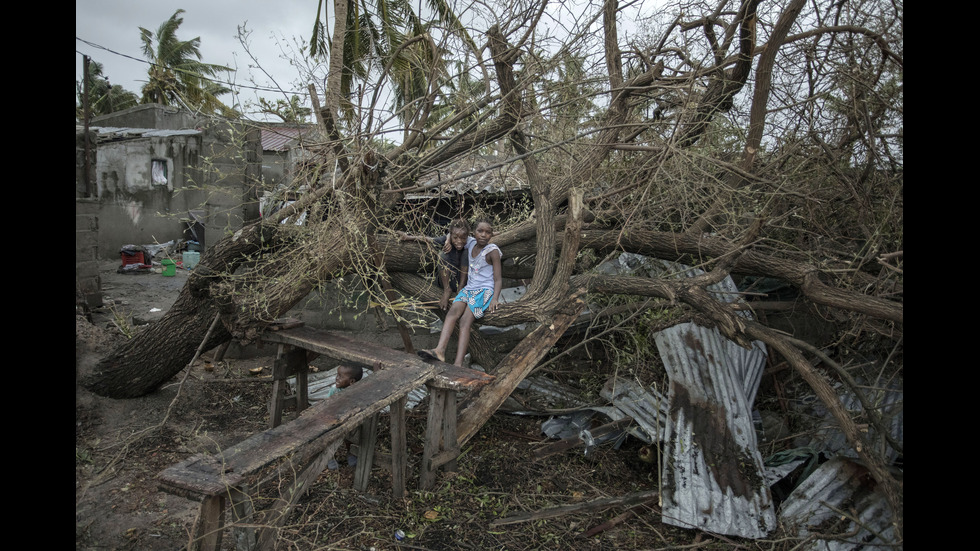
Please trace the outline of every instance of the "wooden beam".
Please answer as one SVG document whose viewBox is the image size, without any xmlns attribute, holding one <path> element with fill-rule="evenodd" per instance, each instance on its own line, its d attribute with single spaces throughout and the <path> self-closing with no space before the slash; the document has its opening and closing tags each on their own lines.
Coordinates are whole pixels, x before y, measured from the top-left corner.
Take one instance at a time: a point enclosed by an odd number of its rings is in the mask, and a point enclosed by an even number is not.
<svg viewBox="0 0 980 551">
<path fill-rule="evenodd" d="M 497 366 L 495 380 L 472 394 L 459 416 L 458 429 L 458 444 L 461 448 L 486 422 L 520 383 L 550 350 L 554 344 L 577 317 L 585 306 L 585 302 L 579 298 L 581 292 L 574 292 L 561 303 L 551 323 L 543 323 L 517 345 Z"/>
</svg>

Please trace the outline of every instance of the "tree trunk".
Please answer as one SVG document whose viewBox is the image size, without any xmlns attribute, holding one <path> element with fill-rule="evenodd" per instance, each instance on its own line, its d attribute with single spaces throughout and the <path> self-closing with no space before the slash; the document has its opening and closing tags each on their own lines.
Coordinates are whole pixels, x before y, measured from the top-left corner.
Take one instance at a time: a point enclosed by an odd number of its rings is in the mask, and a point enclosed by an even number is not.
<svg viewBox="0 0 980 551">
<path fill-rule="evenodd" d="M 297 250 L 284 261 L 267 263 L 241 274 L 231 275 L 247 259 L 259 254 L 271 254 L 283 246 L 297 246 L 291 238 L 298 231 L 296 227 L 256 223 L 224 239 L 208 250 L 180 293 L 174 305 L 161 319 L 113 351 L 99 363 L 96 369 L 82 380 L 83 386 L 98 394 L 113 398 L 133 398 L 152 392 L 187 366 L 214 317 L 221 314 L 223 325 L 215 329 L 204 349 L 209 349 L 233 338 L 243 342 L 255 341 L 269 323 L 281 316 L 310 293 L 316 282 L 325 279 L 345 264 L 347 246 L 337 221 L 320 232 L 323 242 L 318 255 L 304 247 Z M 255 294 L 240 291 L 255 285 L 262 285 L 261 302 L 254 302 Z"/>
<path fill-rule="evenodd" d="M 95 370 L 82 381 L 84 386 L 101 395 L 116 398 L 129 398 L 141 396 L 153 391 L 183 369 L 192 357 L 219 309 L 210 298 L 210 285 L 214 277 L 235 271 L 246 258 L 259 252 L 265 244 L 281 240 L 289 228 L 267 224 L 255 223 L 224 239 L 207 251 L 181 291 L 175 303 L 159 322 L 154 323 L 103 358 Z M 218 326 L 205 346 L 205 350 L 229 340 L 232 336 L 224 326 Z"/>
</svg>

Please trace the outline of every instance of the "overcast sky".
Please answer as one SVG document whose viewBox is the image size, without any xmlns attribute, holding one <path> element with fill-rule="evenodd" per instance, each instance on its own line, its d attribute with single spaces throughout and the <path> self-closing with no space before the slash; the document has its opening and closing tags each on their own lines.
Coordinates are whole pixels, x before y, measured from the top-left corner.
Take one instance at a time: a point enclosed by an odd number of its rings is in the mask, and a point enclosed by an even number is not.
<svg viewBox="0 0 980 551">
<path fill-rule="evenodd" d="M 149 67 L 142 54 L 139 26 L 154 31 L 179 8 L 184 8 L 183 21 L 176 34 L 181 41 L 199 37 L 203 62 L 223 65 L 238 69 L 229 79 L 240 86 L 239 102 L 256 102 L 257 91 L 252 89 L 252 78 L 260 86 L 273 86 L 267 76 L 249 67 L 253 63 L 237 38 L 237 27 L 244 24 L 251 31 L 250 49 L 267 71 L 288 91 L 302 92 L 306 85 L 300 85 L 299 72 L 283 58 L 283 46 L 309 40 L 317 8 L 317 0 L 199 0 L 195 2 L 168 0 L 76 0 L 76 81 L 81 81 L 83 53 L 103 65 L 103 73 L 111 82 L 139 95 Z M 229 94 L 220 97 L 227 104 L 233 103 Z M 261 92 L 267 98 L 277 97 L 273 92 Z"/>
</svg>

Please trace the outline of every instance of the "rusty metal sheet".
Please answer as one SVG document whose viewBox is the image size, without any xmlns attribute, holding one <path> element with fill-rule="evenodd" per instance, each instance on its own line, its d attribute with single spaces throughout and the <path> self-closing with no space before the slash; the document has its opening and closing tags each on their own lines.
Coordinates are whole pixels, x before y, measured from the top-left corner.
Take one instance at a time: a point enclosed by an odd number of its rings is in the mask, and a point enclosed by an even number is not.
<svg viewBox="0 0 980 551">
<path fill-rule="evenodd" d="M 663 521 L 669 524 L 749 538 L 764 538 L 776 525 L 774 505 L 764 477 L 764 465 L 758 449 L 750 409 L 741 379 L 732 365 L 725 341 L 717 331 L 686 322 L 655 334 L 655 340 L 670 378 L 669 419 L 663 448 L 666 458 L 661 487 L 663 496 Z"/>
</svg>

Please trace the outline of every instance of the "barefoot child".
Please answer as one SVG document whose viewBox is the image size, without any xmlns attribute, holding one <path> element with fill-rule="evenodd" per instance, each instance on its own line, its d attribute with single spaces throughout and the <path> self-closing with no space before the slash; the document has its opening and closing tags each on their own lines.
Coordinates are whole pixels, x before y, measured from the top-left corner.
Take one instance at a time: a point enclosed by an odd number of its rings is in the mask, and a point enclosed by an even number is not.
<svg viewBox="0 0 980 551">
<path fill-rule="evenodd" d="M 439 247 L 443 247 L 441 257 L 442 265 L 439 270 L 440 280 L 443 291 L 439 304 L 441 310 L 447 310 L 451 297 L 466 285 L 468 265 L 467 254 L 467 244 L 475 240 L 470 235 L 470 224 L 464 219 L 460 218 L 450 223 L 448 235 L 435 238 L 411 235 L 401 231 L 397 232 L 401 241 L 416 241 L 427 242 Z"/>
<path fill-rule="evenodd" d="M 465 286 L 456 296 L 446 316 L 438 344 L 435 349 L 418 351 L 420 356 L 445 361 L 445 352 L 455 324 L 459 321 L 459 334 L 455 364 L 461 366 L 468 347 L 468 341 L 473 322 L 477 319 L 482 318 L 485 312 L 494 312 L 497 308 L 502 285 L 501 264 L 501 251 L 496 245 L 489 243 L 493 233 L 492 224 L 486 219 L 481 219 L 476 224 L 474 234 L 475 239 L 467 244 L 467 259 L 469 263 Z"/>
</svg>

